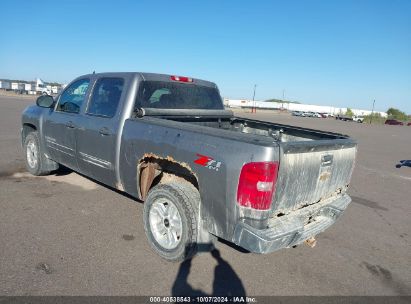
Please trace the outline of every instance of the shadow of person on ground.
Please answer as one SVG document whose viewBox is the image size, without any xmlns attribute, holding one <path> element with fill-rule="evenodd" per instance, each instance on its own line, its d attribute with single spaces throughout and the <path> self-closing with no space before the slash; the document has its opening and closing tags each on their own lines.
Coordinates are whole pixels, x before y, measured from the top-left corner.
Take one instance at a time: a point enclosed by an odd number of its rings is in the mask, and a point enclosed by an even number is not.
<svg viewBox="0 0 411 304">
<path fill-rule="evenodd" d="M 181 264 L 172 288 L 171 292 L 173 296 L 243 296 L 243 298 L 246 294 L 244 287 L 241 280 L 231 266 L 221 256 L 219 250 L 213 249 L 210 253 L 218 263 L 214 270 L 214 277 L 212 294 L 208 294 L 201 290 L 193 288 L 188 282 L 188 278 L 192 263 L 192 259 L 187 260 L 182 263 Z"/>
<path fill-rule="evenodd" d="M 406 166 L 411 167 L 411 160 L 401 160 L 400 159 L 399 164 L 396 165 L 396 168 L 401 168 L 402 166 Z"/>
<path fill-rule="evenodd" d="M 208 296 L 206 293 L 198 289 L 194 289 L 188 282 L 188 277 L 190 272 L 192 261 L 192 259 L 189 259 L 180 264 L 180 267 L 172 288 L 171 292 L 172 296 L 194 296 L 192 297 L 201 296 Z"/>
<path fill-rule="evenodd" d="M 218 263 L 214 271 L 213 295 L 220 296 L 244 296 L 246 295 L 244 287 L 241 280 L 235 272 L 233 268 L 221 257 L 220 252 L 215 248 L 211 253 Z"/>
</svg>

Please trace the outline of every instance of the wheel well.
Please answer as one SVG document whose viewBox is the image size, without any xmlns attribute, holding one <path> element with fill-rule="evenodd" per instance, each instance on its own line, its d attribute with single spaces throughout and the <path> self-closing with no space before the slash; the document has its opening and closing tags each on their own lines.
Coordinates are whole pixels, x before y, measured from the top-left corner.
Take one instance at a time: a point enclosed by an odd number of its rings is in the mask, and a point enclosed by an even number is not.
<svg viewBox="0 0 411 304">
<path fill-rule="evenodd" d="M 137 167 L 137 180 L 140 197 L 144 200 L 146 197 L 150 189 L 160 183 L 160 182 L 173 181 L 180 179 L 188 182 L 194 186 L 197 190 L 199 189 L 198 180 L 196 176 L 187 164 L 178 162 L 169 157 L 168 158 L 164 158 L 152 155 L 146 156 L 141 159 Z"/>
<path fill-rule="evenodd" d="M 32 125 L 34 124 L 24 123 L 23 126 L 22 140 L 24 144 L 24 141 L 26 137 L 28 134 L 37 130 L 36 126 Z"/>
</svg>

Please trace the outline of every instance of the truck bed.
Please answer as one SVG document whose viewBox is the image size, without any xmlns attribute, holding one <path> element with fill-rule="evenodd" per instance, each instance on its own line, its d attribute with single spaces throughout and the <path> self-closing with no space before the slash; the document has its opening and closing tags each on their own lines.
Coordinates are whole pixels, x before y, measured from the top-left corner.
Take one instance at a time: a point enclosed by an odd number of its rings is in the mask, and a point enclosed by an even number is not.
<svg viewBox="0 0 411 304">
<path fill-rule="evenodd" d="M 144 115 L 158 117 L 164 119 L 212 128 L 232 131 L 234 132 L 272 138 L 276 142 L 296 142 L 301 141 L 324 140 L 347 139 L 347 135 L 291 126 L 237 117 L 233 116 L 231 111 L 212 111 L 168 110 L 145 109 Z"/>
<path fill-rule="evenodd" d="M 224 118 L 168 118 L 176 121 L 180 121 L 196 125 L 199 125 L 212 128 L 216 128 L 241 133 L 268 137 L 277 142 L 295 142 L 302 141 L 325 140 L 342 139 L 347 138 L 347 136 L 340 134 L 318 131 L 319 130 L 308 129 L 279 124 L 271 123 L 236 117 L 228 118 Z"/>
<path fill-rule="evenodd" d="M 279 146 L 279 159 L 280 165 L 278 174 L 277 189 L 272 205 L 271 216 L 281 216 L 293 211 L 319 202 L 334 196 L 342 195 L 346 192 L 352 173 L 356 151 L 356 142 L 346 135 L 317 130 L 260 121 L 226 115 L 215 116 L 211 115 L 186 115 L 179 113 L 179 115 L 169 115 L 161 116 L 162 119 L 170 120 L 204 128 L 224 130 L 221 135 L 227 131 L 238 133 L 238 141 L 246 139 L 258 141 L 260 144 L 270 142 Z M 218 136 L 219 132 L 213 132 Z"/>
</svg>

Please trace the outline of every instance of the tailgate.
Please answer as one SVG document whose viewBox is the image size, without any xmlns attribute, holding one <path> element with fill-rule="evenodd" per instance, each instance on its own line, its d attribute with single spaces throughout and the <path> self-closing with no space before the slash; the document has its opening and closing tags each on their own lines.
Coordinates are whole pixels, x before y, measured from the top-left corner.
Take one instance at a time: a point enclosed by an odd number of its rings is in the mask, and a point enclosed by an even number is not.
<svg viewBox="0 0 411 304">
<path fill-rule="evenodd" d="M 287 213 L 305 206 L 317 203 L 321 200 L 329 197 L 338 192 L 345 191 L 350 181 L 352 172 L 354 166 L 356 151 L 356 142 L 348 138 L 346 139 L 322 140 L 300 142 L 280 143 L 280 166 L 278 174 L 277 189 L 272 206 L 274 213 Z"/>
</svg>

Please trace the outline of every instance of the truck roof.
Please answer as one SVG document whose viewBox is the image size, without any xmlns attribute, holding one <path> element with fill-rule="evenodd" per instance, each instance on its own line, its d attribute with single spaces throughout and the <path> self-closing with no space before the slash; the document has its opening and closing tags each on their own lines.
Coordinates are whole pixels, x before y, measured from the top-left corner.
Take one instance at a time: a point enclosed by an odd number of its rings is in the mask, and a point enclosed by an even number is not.
<svg viewBox="0 0 411 304">
<path fill-rule="evenodd" d="M 179 75 L 163 74 L 157 73 L 137 72 L 104 72 L 102 73 L 86 74 L 76 78 L 93 77 L 139 77 L 145 81 L 161 81 L 168 82 L 172 81 L 170 76 L 182 76 L 184 75 Z M 204 86 L 212 87 L 216 88 L 217 87 L 215 83 L 197 78 L 189 77 L 189 78 L 193 79 L 193 83 Z"/>
</svg>

